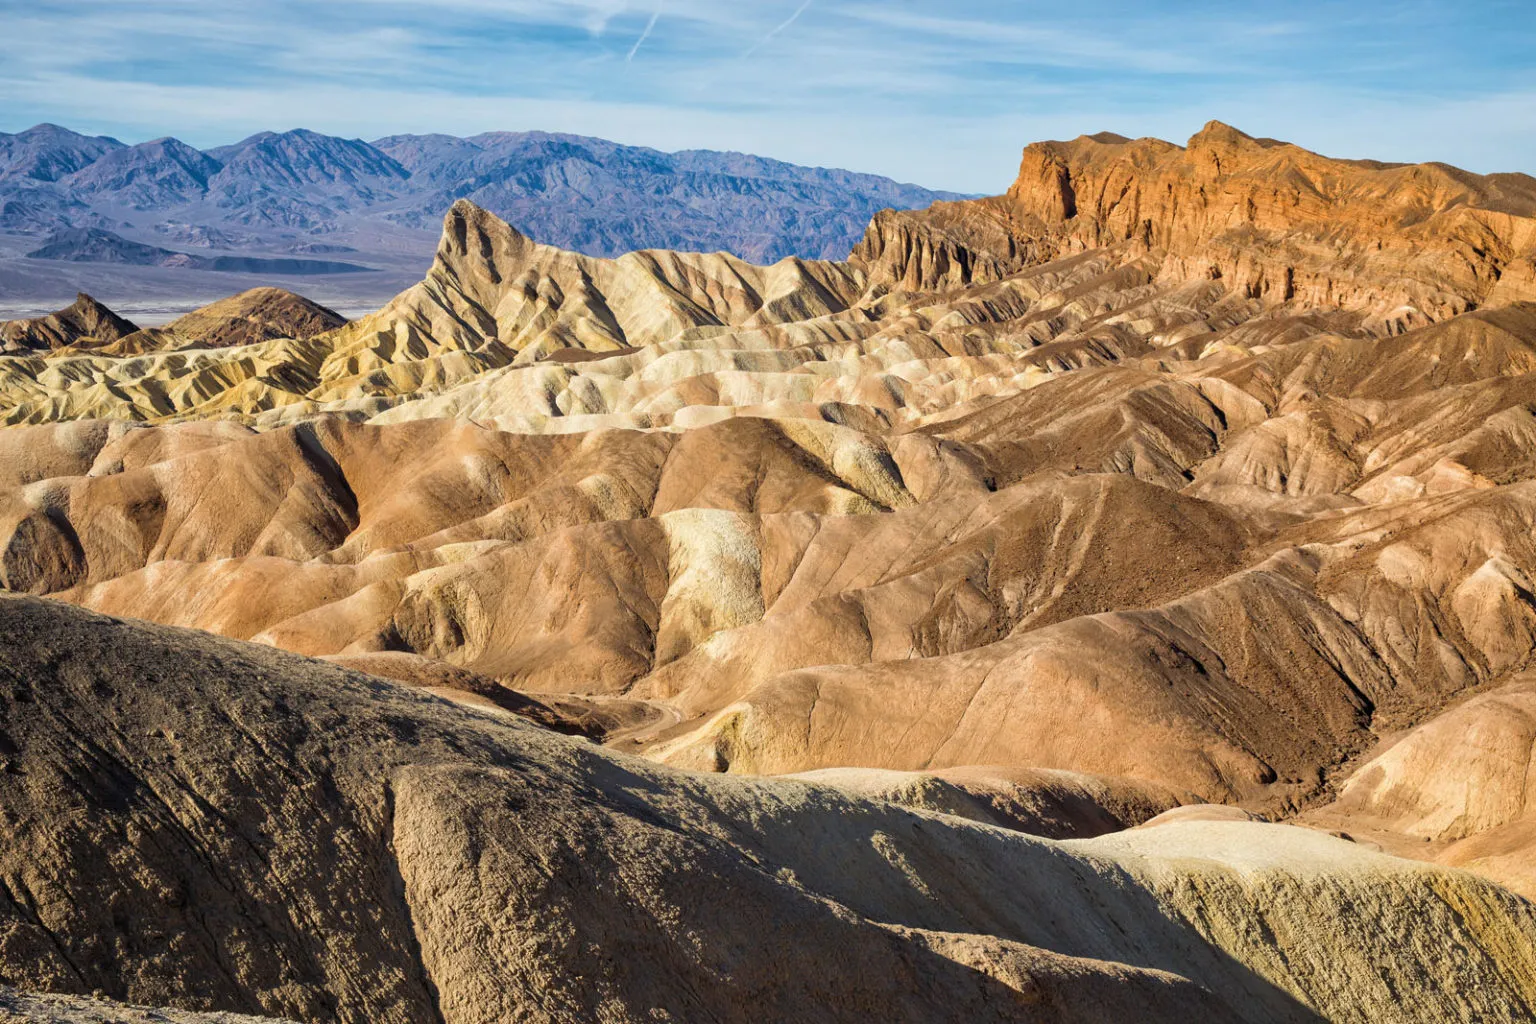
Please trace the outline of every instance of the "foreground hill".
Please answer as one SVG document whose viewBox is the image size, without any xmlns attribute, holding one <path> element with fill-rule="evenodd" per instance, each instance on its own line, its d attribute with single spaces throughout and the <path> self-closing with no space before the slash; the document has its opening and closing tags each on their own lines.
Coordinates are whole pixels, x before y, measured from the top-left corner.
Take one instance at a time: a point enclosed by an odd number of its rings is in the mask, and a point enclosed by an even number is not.
<svg viewBox="0 0 1536 1024">
<path fill-rule="evenodd" d="M 1 810 L 11 839 L 0 849 L 0 983 L 109 997 L 133 1003 L 342 1021 L 800 1020 L 1237 1021 L 1525 1019 L 1536 1005 L 1536 917 L 1530 905 L 1469 874 L 1382 857 L 1313 831 L 1254 823 L 1171 823 L 1100 840 L 1060 843 L 846 796 L 823 785 L 682 775 L 488 712 L 466 710 L 371 677 L 252 645 L 99 616 L 38 599 L 0 599 Z M 0 991 L 0 1003 L 25 1019 L 90 1018 L 101 1002 L 15 998 Z M 1414 942 L 1375 943 L 1373 935 L 1414 935 Z"/>
</svg>

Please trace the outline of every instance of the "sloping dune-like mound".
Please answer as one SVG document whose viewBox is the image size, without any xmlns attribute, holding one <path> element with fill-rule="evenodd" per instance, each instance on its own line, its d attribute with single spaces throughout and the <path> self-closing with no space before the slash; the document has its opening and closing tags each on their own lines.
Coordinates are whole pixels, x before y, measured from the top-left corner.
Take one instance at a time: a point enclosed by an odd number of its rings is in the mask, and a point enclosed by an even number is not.
<svg viewBox="0 0 1536 1024">
<path fill-rule="evenodd" d="M 428 276 L 375 314 L 337 326 L 293 296 L 248 293 L 117 350 L 46 346 L 0 358 L 0 585 L 54 600 L 6 603 L 12 621 L 226 664 L 269 682 L 113 703 L 110 738 L 87 733 L 87 703 L 50 710 L 48 750 L 106 752 L 112 783 L 84 783 L 79 830 L 16 847 L 14 864 L 75 856 L 11 903 L 42 931 L 0 933 L 0 981 L 155 1005 L 328 1019 L 640 1019 L 652 1009 L 674 1019 L 979 1019 L 1517 1020 L 1529 1018 L 1536 832 L 1531 684 L 1536 660 L 1536 179 L 1327 158 L 1213 123 L 1183 146 L 1104 134 L 1030 146 L 1007 195 L 877 216 L 848 261 L 751 265 L 728 255 L 646 251 L 600 260 L 543 246 L 464 201 L 453 205 Z M 159 900 L 154 913 L 110 910 L 113 881 L 47 919 L 40 901 L 98 876 L 94 823 L 121 810 L 122 878 Z M 215 808 L 233 818 L 156 833 L 136 809 L 149 792 L 171 817 Z M 255 647 L 106 622 L 57 603 L 214 633 Z M 217 840 L 242 868 L 194 863 L 182 847 L 250 828 Z M 69 686 L 78 665 L 69 642 L 36 655 Z M 333 905 L 307 888 L 310 867 L 354 886 Z M 216 897 L 215 936 L 175 915 Z"/>
<path fill-rule="evenodd" d="M 1536 916 L 1529 905 L 1472 875 L 1378 856 L 1312 831 L 1256 823 L 1174 825 L 1064 845 L 852 797 L 806 783 L 687 776 L 315 661 L 200 634 L 111 620 L 49 601 L 0 600 L 0 740 L 6 753 L 0 803 L 13 837 L 0 852 L 0 963 L 11 985 L 100 994 L 130 1003 L 338 1020 L 832 1020 L 1188 1020 L 1366 1020 L 1401 1005 L 1400 1019 L 1510 1019 L 1536 1005 Z M 1440 943 L 1375 947 L 1366 929 L 1444 937 Z"/>
</svg>

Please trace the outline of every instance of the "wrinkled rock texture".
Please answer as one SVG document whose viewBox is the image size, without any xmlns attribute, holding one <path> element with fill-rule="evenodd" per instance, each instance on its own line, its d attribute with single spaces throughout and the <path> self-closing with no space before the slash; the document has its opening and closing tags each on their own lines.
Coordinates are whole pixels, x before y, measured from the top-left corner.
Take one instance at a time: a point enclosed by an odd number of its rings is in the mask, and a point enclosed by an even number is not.
<svg viewBox="0 0 1536 1024">
<path fill-rule="evenodd" d="M 115 354 L 137 354 L 147 351 L 177 348 L 225 348 L 250 345 L 276 339 L 305 340 L 345 325 L 346 319 L 331 309 L 283 289 L 262 286 L 210 304 L 179 317 L 163 327 L 140 332 L 122 339 Z"/>
</svg>

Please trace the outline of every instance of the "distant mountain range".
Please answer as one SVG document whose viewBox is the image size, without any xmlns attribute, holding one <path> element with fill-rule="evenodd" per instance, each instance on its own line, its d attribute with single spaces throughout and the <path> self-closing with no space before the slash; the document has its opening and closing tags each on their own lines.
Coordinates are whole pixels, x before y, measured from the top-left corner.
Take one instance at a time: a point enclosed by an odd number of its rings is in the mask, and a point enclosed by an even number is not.
<svg viewBox="0 0 1536 1024">
<path fill-rule="evenodd" d="M 0 133 L 0 231 L 44 236 L 71 232 L 30 253 L 65 253 L 90 230 L 115 233 L 128 246 L 167 240 L 230 254 L 352 252 L 365 264 L 371 254 L 431 254 L 443 213 L 456 198 L 470 198 L 539 241 L 595 255 L 612 256 L 636 249 L 726 250 L 759 263 L 786 257 L 843 258 L 858 240 L 872 215 L 882 208 L 916 208 L 959 196 L 847 171 L 804 167 L 744 154 L 701 151 L 666 153 L 592 138 L 537 132 L 494 132 L 463 139 L 445 135 L 397 135 L 365 143 L 302 130 L 260 133 L 237 143 L 202 151 L 171 137 L 133 145 L 45 124 L 14 134 Z M 96 239 L 90 250 L 118 263 L 124 246 Z M 198 267 L 196 259 L 171 265 Z"/>
</svg>

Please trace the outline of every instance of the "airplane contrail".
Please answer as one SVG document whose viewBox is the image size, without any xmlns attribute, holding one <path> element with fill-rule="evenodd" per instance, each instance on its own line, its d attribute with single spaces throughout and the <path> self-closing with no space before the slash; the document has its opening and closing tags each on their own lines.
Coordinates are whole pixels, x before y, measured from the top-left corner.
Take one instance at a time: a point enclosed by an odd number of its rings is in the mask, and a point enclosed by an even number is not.
<svg viewBox="0 0 1536 1024">
<path fill-rule="evenodd" d="M 795 23 L 799 18 L 812 4 L 815 0 L 804 0 L 801 4 L 788 18 L 771 30 L 750 47 L 743 55 L 744 58 L 752 55 L 760 48 Z"/>
<path fill-rule="evenodd" d="M 662 12 L 662 4 L 659 3 L 642 32 L 635 42 L 625 58 L 626 62 L 630 64 L 638 51 L 651 34 Z"/>
</svg>

